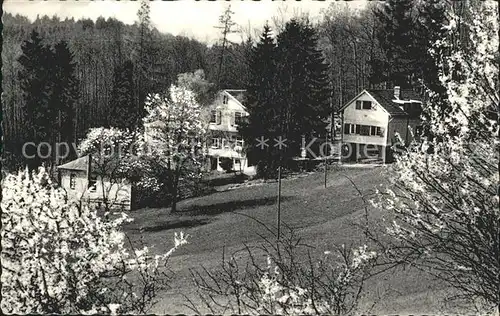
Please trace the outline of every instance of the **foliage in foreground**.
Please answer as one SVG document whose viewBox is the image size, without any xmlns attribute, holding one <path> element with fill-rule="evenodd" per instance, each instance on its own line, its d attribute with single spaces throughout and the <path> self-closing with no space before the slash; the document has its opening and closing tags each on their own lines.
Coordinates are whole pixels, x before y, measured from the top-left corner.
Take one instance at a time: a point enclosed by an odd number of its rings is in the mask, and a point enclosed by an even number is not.
<svg viewBox="0 0 500 316">
<path fill-rule="evenodd" d="M 63 191 L 54 187 L 45 169 L 40 169 L 37 173 L 20 172 L 16 175 L 9 175 L 3 180 L 2 221 L 1 240 L 2 251 L 1 255 L 2 263 L 1 287 L 2 295 L 1 308 L 3 313 L 27 314 L 40 313 L 75 314 L 144 313 L 153 305 L 156 293 L 167 286 L 166 261 L 172 253 L 187 241 L 183 234 L 175 234 L 173 247 L 166 254 L 153 256 L 149 254 L 148 248 L 135 249 L 125 246 L 126 235 L 120 230 L 120 225 L 131 220 L 123 213 L 107 214 L 106 218 L 101 218 L 96 212 L 73 201 L 68 201 Z M 115 219 L 106 219 L 110 215 Z"/>
<path fill-rule="evenodd" d="M 395 189 L 390 189 L 380 194 L 380 200 L 375 203 L 378 207 L 390 211 L 392 224 L 387 231 L 394 238 L 392 243 L 380 243 L 393 263 L 409 263 L 424 268 L 460 291 L 469 299 L 479 299 L 489 304 L 497 304 L 500 300 L 500 234 L 500 218 L 498 190 L 499 175 L 498 162 L 499 158 L 498 117 L 499 103 L 498 2 L 483 2 L 471 13 L 476 17 L 469 26 L 471 46 L 467 52 L 463 47 L 453 47 L 453 36 L 460 21 L 453 16 L 448 27 L 449 37 L 437 44 L 452 53 L 448 56 L 442 56 L 440 83 L 446 88 L 446 99 L 438 101 L 440 94 L 434 93 L 432 102 L 426 109 L 428 120 L 427 125 L 432 136 L 410 147 L 409 151 L 401 155 L 394 166 L 397 175 L 394 179 Z M 440 110 L 440 103 L 445 103 L 449 111 L 444 119 Z"/>
<path fill-rule="evenodd" d="M 227 257 L 223 254 L 221 265 L 216 271 L 210 271 L 205 268 L 191 271 L 198 297 L 206 308 L 213 314 L 227 313 L 263 315 L 283 314 L 287 315 L 308 314 L 320 314 L 343 315 L 356 312 L 357 305 L 362 294 L 363 287 L 377 256 L 375 252 L 367 250 L 367 246 L 351 249 L 343 245 L 334 252 L 325 252 L 321 258 L 314 257 L 309 246 L 303 244 L 293 231 L 289 230 L 279 241 L 261 236 L 262 242 L 253 247 L 246 246 Z M 200 305 L 196 305 L 191 299 L 187 298 L 191 309 L 196 313 L 201 314 Z"/>
</svg>

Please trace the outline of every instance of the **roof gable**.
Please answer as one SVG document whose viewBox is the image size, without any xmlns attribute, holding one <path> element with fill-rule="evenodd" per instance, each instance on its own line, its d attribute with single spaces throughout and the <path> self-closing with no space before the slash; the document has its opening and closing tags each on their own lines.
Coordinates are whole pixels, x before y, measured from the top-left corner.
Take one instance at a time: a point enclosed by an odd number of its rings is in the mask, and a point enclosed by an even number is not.
<svg viewBox="0 0 500 316">
<path fill-rule="evenodd" d="M 65 164 L 56 167 L 59 169 L 70 170 L 87 171 L 89 159 L 88 155 L 76 159 Z"/>
<path fill-rule="evenodd" d="M 362 91 L 352 99 L 348 102 L 343 105 L 340 109 L 340 111 L 342 111 L 348 107 L 351 104 L 365 94 L 371 98 L 373 102 L 379 103 L 375 97 L 368 92 L 369 91 L 365 89 Z M 383 111 L 388 113 L 388 112 L 381 104 L 381 107 Z"/>
<path fill-rule="evenodd" d="M 244 110 L 246 111 L 247 110 L 244 104 L 246 101 L 247 94 L 246 90 L 240 89 L 227 89 L 222 91 L 223 93 L 224 94 L 228 96 L 235 102 Z"/>
<path fill-rule="evenodd" d="M 344 110 L 347 106 L 356 100 L 362 95 L 366 93 L 372 98 L 387 112 L 391 115 L 410 115 L 406 112 L 401 108 L 401 104 L 412 102 L 422 102 L 421 97 L 416 91 L 410 90 L 400 90 L 400 98 L 396 99 L 394 96 L 394 89 L 365 89 L 354 98 L 344 105 L 340 110 Z"/>
</svg>

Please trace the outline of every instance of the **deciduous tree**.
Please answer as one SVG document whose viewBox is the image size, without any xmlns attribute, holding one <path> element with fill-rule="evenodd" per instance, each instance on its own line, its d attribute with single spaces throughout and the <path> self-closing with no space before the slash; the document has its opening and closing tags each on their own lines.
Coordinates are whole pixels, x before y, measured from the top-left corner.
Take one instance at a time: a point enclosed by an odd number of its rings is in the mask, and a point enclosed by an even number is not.
<svg viewBox="0 0 500 316">
<path fill-rule="evenodd" d="M 391 263 L 411 264 L 423 268 L 460 291 L 466 299 L 479 300 L 498 307 L 500 300 L 500 218 L 498 189 L 499 175 L 499 129 L 498 118 L 500 97 L 499 92 L 499 23 L 498 2 L 482 2 L 479 6 L 472 8 L 471 15 L 475 17 L 469 24 L 471 46 L 467 48 L 452 41 L 456 34 L 459 17 L 453 15 L 447 27 L 447 37 L 437 43 L 453 53 L 438 58 L 441 73 L 440 81 L 445 89 L 445 99 L 440 101 L 447 103 L 448 115 L 443 119 L 440 104 L 433 103 L 433 98 L 440 98 L 439 94 L 431 93 L 431 102 L 426 108 L 430 131 L 434 137 L 415 144 L 398 158 L 394 166 L 394 188 L 382 192 L 376 205 L 388 212 L 388 221 L 392 223 L 388 230 L 393 242 L 381 244 Z"/>
<path fill-rule="evenodd" d="M 200 169 L 204 155 L 202 148 L 202 143 L 206 129 L 201 116 L 200 107 L 193 92 L 185 88 L 172 85 L 168 94 L 155 94 L 149 96 L 146 105 L 148 114 L 144 119 L 144 126 L 146 133 L 148 150 L 143 154 L 155 157 L 171 173 L 166 181 L 169 185 L 172 198 L 171 208 L 172 212 L 176 211 L 179 183 L 183 181 L 200 177 Z"/>
</svg>

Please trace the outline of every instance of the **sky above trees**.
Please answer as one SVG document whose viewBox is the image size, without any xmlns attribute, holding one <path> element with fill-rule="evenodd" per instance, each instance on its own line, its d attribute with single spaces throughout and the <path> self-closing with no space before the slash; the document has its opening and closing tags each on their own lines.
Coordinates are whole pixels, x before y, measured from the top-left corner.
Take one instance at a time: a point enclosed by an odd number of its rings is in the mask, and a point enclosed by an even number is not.
<svg viewBox="0 0 500 316">
<path fill-rule="evenodd" d="M 186 1 L 151 1 L 151 22 L 161 32 L 167 32 L 172 34 L 189 36 L 212 44 L 219 36 L 218 31 L 213 26 L 217 25 L 219 17 L 229 3 L 234 13 L 234 20 L 238 25 L 246 30 L 256 29 L 258 35 L 267 19 L 270 23 L 274 16 L 284 15 L 284 17 L 289 18 L 296 14 L 308 13 L 312 17 L 317 17 L 323 9 L 327 8 L 330 2 L 326 1 L 317 1 L 287 2 L 266 0 L 258 2 L 250 1 L 234 1 L 230 2 L 220 1 Z M 54 0 L 42 1 L 4 0 L 3 11 L 15 14 L 21 14 L 33 20 L 38 16 L 46 15 L 51 16 L 56 15 L 61 18 L 90 18 L 94 20 L 101 16 L 106 17 L 113 17 L 127 24 L 132 24 L 136 19 L 140 1 L 67 1 L 63 2 Z M 363 1 L 355 1 L 351 2 L 345 2 L 347 6 L 362 8 L 367 4 Z M 234 35 L 236 41 L 239 35 Z"/>
</svg>

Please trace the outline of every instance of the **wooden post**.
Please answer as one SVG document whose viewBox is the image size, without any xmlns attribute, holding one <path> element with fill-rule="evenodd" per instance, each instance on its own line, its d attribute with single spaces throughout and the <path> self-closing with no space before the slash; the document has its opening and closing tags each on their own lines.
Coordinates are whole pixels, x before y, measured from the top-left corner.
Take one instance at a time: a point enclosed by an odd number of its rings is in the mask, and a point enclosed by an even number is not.
<svg viewBox="0 0 500 316">
<path fill-rule="evenodd" d="M 278 168 L 278 198 L 277 221 L 277 237 L 278 241 L 280 237 L 280 224 L 281 220 L 280 216 L 281 208 L 281 164 Z"/>
<path fill-rule="evenodd" d="M 330 127 L 329 132 L 327 129 L 326 134 L 325 141 L 327 145 L 330 150 L 329 155 L 332 155 L 333 150 L 332 150 L 334 139 L 334 137 L 331 138 L 332 144 L 328 144 L 328 134 L 332 134 L 333 137 L 332 128 L 334 131 L 334 125 L 333 104 L 333 95 L 334 91 L 333 82 L 332 80 L 332 87 L 330 93 Z M 324 183 L 324 187 L 327 188 L 327 172 L 328 166 L 327 155 L 325 155 L 325 166 Z"/>
<path fill-rule="evenodd" d="M 325 152 L 323 152 L 324 156 L 324 162 L 325 166 L 324 175 L 324 187 L 327 188 L 327 173 L 328 165 L 327 156 Z M 326 133 L 325 141 L 327 145 L 331 148 L 328 143 L 328 130 Z"/>
</svg>

